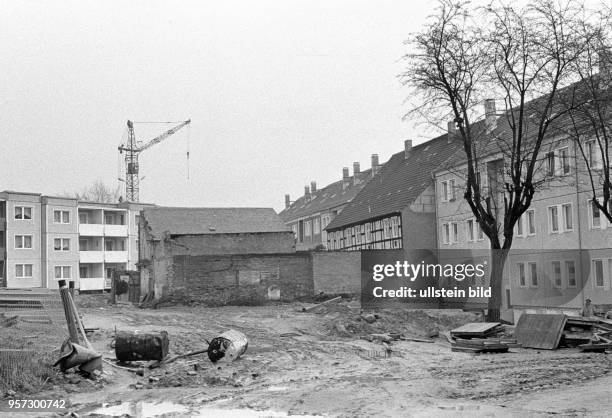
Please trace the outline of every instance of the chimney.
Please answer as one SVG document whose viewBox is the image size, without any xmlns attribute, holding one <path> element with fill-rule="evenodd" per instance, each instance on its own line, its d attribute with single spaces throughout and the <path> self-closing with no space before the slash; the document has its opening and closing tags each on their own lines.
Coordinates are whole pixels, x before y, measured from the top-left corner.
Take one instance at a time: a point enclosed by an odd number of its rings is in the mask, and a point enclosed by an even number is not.
<svg viewBox="0 0 612 418">
<path fill-rule="evenodd" d="M 343 180 L 345 180 L 345 181 L 350 177 L 349 174 L 349 168 L 347 167 L 343 167 Z"/>
<path fill-rule="evenodd" d="M 485 123 L 487 132 L 490 132 L 496 128 L 496 108 L 495 99 L 486 99 L 484 104 L 485 108 Z"/>
<path fill-rule="evenodd" d="M 310 186 L 311 184 L 310 188 L 312 193 L 314 193 L 318 190 L 317 189 L 316 181 L 311 181 Z"/>
<path fill-rule="evenodd" d="M 449 121 L 447 124 L 447 131 L 448 135 L 452 135 L 456 134 L 457 130 L 456 122 L 454 121 Z"/>
<path fill-rule="evenodd" d="M 286 209 L 290 207 L 291 203 L 290 200 L 290 196 L 289 194 L 285 194 L 285 207 Z"/>
<path fill-rule="evenodd" d="M 356 185 L 360 182 L 358 176 L 360 172 L 360 163 L 358 162 L 354 162 L 353 165 L 353 184 Z"/>
<path fill-rule="evenodd" d="M 405 156 L 404 154 L 405 159 L 407 159 L 412 148 L 412 140 L 409 139 L 404 141 L 405 149 Z"/>
<path fill-rule="evenodd" d="M 310 190 L 308 185 L 306 185 L 304 189 L 304 195 L 306 199 L 306 201 L 309 201 L 310 199 Z"/>
<path fill-rule="evenodd" d="M 378 172 L 379 168 L 379 158 L 378 154 L 372 154 L 371 157 L 371 173 L 372 177 Z"/>
</svg>

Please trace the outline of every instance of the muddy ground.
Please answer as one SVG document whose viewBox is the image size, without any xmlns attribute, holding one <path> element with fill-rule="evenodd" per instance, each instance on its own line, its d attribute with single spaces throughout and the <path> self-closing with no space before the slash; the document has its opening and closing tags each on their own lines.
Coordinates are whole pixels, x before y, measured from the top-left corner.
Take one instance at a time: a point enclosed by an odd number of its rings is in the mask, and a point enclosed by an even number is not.
<svg viewBox="0 0 612 418">
<path fill-rule="evenodd" d="M 607 416 L 612 407 L 609 392 L 612 382 L 612 356 L 604 354 L 586 354 L 572 348 L 552 351 L 512 348 L 509 353 L 474 355 L 452 352 L 443 333 L 456 326 L 479 319 L 475 315 L 458 311 L 414 310 L 377 312 L 377 320 L 370 324 L 360 318 L 359 301 L 344 301 L 310 312 L 302 312 L 303 304 L 211 308 L 193 307 L 169 307 L 153 310 L 91 302 L 91 298 L 80 301 L 86 327 L 100 328 L 90 337 L 94 346 L 109 362 L 115 358 L 111 344 L 115 330 L 168 331 L 171 356 L 207 347 L 205 341 L 230 328 L 243 332 L 249 339 L 249 347 L 244 356 L 235 362 L 211 364 L 205 354 L 183 359 L 157 369 L 145 370 L 143 376 L 104 363 L 104 373 L 96 382 L 71 374 L 58 379 L 44 397 L 67 398 L 70 403 L 68 410 L 83 416 L 151 416 L 165 413 L 169 416 L 275 416 L 300 415 L 361 417 L 378 416 Z M 367 341 L 359 337 L 372 333 L 394 332 L 421 338 L 437 331 L 441 334 L 433 342 L 393 341 L 390 354 L 379 341 Z"/>
</svg>

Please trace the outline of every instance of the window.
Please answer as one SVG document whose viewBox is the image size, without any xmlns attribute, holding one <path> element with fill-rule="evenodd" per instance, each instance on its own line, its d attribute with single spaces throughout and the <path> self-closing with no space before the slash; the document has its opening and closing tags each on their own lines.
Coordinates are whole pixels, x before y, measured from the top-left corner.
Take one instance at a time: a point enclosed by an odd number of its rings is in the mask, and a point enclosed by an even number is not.
<svg viewBox="0 0 612 418">
<path fill-rule="evenodd" d="M 111 214 L 106 214 L 105 217 L 105 224 L 110 225 L 114 224 L 114 216 Z"/>
<path fill-rule="evenodd" d="M 549 214 L 549 231 L 553 233 L 555 233 L 559 232 L 558 210 L 557 206 L 552 206 L 548 208 Z"/>
<path fill-rule="evenodd" d="M 79 277 L 82 278 L 87 278 L 88 276 L 88 268 L 85 266 L 80 266 L 79 269 Z"/>
<path fill-rule="evenodd" d="M 533 210 L 528 210 L 526 211 L 527 221 L 527 229 L 528 235 L 534 235 L 536 234 L 535 223 L 535 211 Z"/>
<path fill-rule="evenodd" d="M 16 278 L 32 278 L 33 274 L 33 265 L 31 264 L 16 264 L 15 267 L 15 274 Z"/>
<path fill-rule="evenodd" d="M 591 229 L 606 229 L 606 226 L 610 227 L 611 226 L 610 222 L 606 222 L 607 220 L 606 216 L 601 212 L 593 200 L 589 200 L 589 206 L 591 206 L 591 210 L 589 214 L 589 217 L 591 221 Z M 612 210 L 612 199 L 609 203 L 609 210 Z M 598 201 L 601 202 L 601 200 Z"/>
<path fill-rule="evenodd" d="M 528 263 L 530 275 L 530 280 L 531 286 L 537 287 L 538 286 L 537 263 L 531 262 L 529 263 Z"/>
<path fill-rule="evenodd" d="M 448 201 L 448 182 L 446 181 L 442 181 L 441 186 L 442 184 L 442 201 Z"/>
<path fill-rule="evenodd" d="M 593 260 L 593 272 L 595 280 L 595 286 L 598 287 L 604 287 L 603 261 L 604 260 Z"/>
<path fill-rule="evenodd" d="M 292 230 L 294 234 L 296 239 L 297 239 L 297 224 L 293 224 L 292 226 Z"/>
<path fill-rule="evenodd" d="M 568 281 L 568 287 L 576 287 L 576 282 L 575 265 L 574 261 L 566 261 L 565 263 Z"/>
<path fill-rule="evenodd" d="M 320 229 L 320 218 L 315 218 L 313 221 L 313 229 L 314 229 L 313 233 L 316 234 L 320 234 L 321 230 Z"/>
<path fill-rule="evenodd" d="M 108 279 L 112 278 L 113 273 L 114 269 L 115 268 L 109 267 L 108 267 L 105 269 L 106 273 L 106 278 Z"/>
<path fill-rule="evenodd" d="M 455 179 L 448 179 L 450 180 L 445 180 L 441 182 L 442 190 L 442 200 L 443 202 L 454 201 L 455 199 Z"/>
<path fill-rule="evenodd" d="M 105 251 L 114 251 L 114 242 L 111 240 L 106 240 L 105 243 Z"/>
<path fill-rule="evenodd" d="M 329 215 L 323 215 L 321 219 L 322 226 L 323 230 L 329 223 L 330 221 L 330 219 Z"/>
<path fill-rule="evenodd" d="M 475 233 L 474 229 L 475 223 L 473 219 L 469 219 L 466 224 L 467 240 L 471 242 L 475 241 Z"/>
<path fill-rule="evenodd" d="M 311 236 L 312 229 L 311 228 L 311 221 L 309 220 L 304 223 L 304 227 L 305 231 L 304 232 L 305 236 Z"/>
<path fill-rule="evenodd" d="M 476 222 L 477 230 L 477 236 L 479 241 L 485 240 L 484 239 L 484 233 L 480 224 L 481 223 Z"/>
<path fill-rule="evenodd" d="M 32 236 L 30 235 L 15 235 L 15 249 L 32 249 Z"/>
<path fill-rule="evenodd" d="M 518 270 L 518 274 L 519 286 L 522 287 L 526 287 L 526 279 L 525 264 L 523 263 L 519 263 L 517 264 Z"/>
<path fill-rule="evenodd" d="M 15 206 L 15 214 L 14 218 L 18 220 L 28 220 L 32 219 L 32 207 L 19 206 Z"/>
<path fill-rule="evenodd" d="M 522 216 L 518 218 L 516 225 L 516 236 L 518 237 L 522 237 L 524 234 L 523 225 L 523 221 L 522 223 L 523 216 Z"/>
<path fill-rule="evenodd" d="M 547 175 L 550 176 L 554 176 L 555 174 L 555 157 L 554 152 L 550 152 L 546 154 L 546 161 Z"/>
<path fill-rule="evenodd" d="M 455 181 L 456 180 L 453 179 L 449 180 L 449 187 L 450 199 L 448 200 L 454 201 L 456 197 L 455 194 Z"/>
<path fill-rule="evenodd" d="M 602 158 L 601 151 L 599 145 L 595 140 L 591 140 L 586 143 L 586 154 L 588 159 L 589 167 L 592 169 L 602 169 Z"/>
<path fill-rule="evenodd" d="M 560 174 L 564 175 L 568 175 L 571 171 L 570 164 L 569 152 L 568 147 L 565 147 L 558 150 L 559 160 L 559 166 Z"/>
<path fill-rule="evenodd" d="M 446 244 L 450 244 L 450 224 L 446 223 L 444 224 L 443 225 L 443 243 Z"/>
<path fill-rule="evenodd" d="M 569 232 L 573 230 L 573 212 L 571 203 L 567 203 L 565 204 L 557 205 L 548 207 L 549 221 L 549 233 L 556 233 Z"/>
<path fill-rule="evenodd" d="M 458 224 L 455 222 L 453 222 L 452 224 L 451 222 L 452 239 L 452 243 L 457 243 L 458 241 Z"/>
<path fill-rule="evenodd" d="M 569 203 L 567 204 L 563 204 L 562 206 L 563 222 L 564 229 L 565 231 L 569 231 L 573 230 L 573 216 L 572 205 L 573 204 Z"/>
<path fill-rule="evenodd" d="M 70 239 L 68 238 L 55 238 L 54 241 L 54 250 L 57 251 L 70 251 Z"/>
<path fill-rule="evenodd" d="M 86 213 L 79 213 L 79 223 L 82 224 L 88 224 L 88 214 Z"/>
<path fill-rule="evenodd" d="M 58 279 L 70 279 L 71 277 L 71 267 L 69 266 L 55 266 L 55 278 Z"/>
<path fill-rule="evenodd" d="M 70 211 L 60 210 L 54 210 L 54 223 L 69 224 L 70 222 Z"/>
<path fill-rule="evenodd" d="M 0 248 L 4 248 L 5 246 L 5 232 L 1 230 L 0 231 Z"/>
<path fill-rule="evenodd" d="M 560 288 L 562 287 L 562 281 L 561 262 L 559 261 L 552 261 L 551 266 L 552 264 L 553 282 L 553 287 Z"/>
</svg>

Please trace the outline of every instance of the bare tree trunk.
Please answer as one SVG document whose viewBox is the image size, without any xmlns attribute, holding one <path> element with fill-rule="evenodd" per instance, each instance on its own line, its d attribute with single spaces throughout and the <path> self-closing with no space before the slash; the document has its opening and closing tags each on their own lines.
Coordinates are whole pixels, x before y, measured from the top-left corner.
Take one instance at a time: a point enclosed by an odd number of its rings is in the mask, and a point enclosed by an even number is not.
<svg viewBox="0 0 612 418">
<path fill-rule="evenodd" d="M 502 249 L 491 249 L 491 271 L 490 278 L 491 296 L 488 302 L 488 309 L 487 320 L 490 322 L 498 322 L 500 319 L 500 312 L 502 304 L 503 288 L 502 290 L 504 268 L 510 249 L 504 248 Z"/>
</svg>

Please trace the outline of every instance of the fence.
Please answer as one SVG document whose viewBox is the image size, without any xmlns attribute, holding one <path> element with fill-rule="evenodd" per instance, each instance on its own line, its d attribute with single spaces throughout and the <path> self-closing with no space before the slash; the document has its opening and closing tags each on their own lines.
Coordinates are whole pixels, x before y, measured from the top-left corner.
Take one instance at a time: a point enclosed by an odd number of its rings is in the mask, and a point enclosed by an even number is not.
<svg viewBox="0 0 612 418">
<path fill-rule="evenodd" d="M 61 299 L 57 291 L 36 290 L 0 290 L 0 393 L 9 390 L 23 392 L 34 392 L 38 390 L 56 373 L 51 366 L 59 357 L 59 348 L 68 335 L 65 316 Z"/>
</svg>

